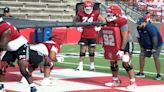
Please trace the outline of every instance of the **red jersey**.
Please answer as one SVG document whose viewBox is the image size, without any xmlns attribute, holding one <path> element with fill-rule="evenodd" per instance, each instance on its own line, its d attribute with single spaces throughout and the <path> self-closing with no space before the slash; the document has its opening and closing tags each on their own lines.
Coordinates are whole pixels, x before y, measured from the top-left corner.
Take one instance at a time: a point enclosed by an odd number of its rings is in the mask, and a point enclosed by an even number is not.
<svg viewBox="0 0 164 92">
<path fill-rule="evenodd" d="M 120 48 L 121 43 L 121 39 L 120 30 L 118 27 L 105 27 L 100 31 L 102 31 L 103 39 L 104 54 L 105 59 L 116 60 L 120 60 L 120 59 L 116 54 Z"/>
<path fill-rule="evenodd" d="M 120 29 L 125 25 L 126 25 L 128 21 L 127 20 L 125 17 L 120 17 L 122 16 L 118 17 L 118 19 L 114 21 L 110 22 L 107 22 L 107 26 L 110 27 L 119 27 Z"/>
<path fill-rule="evenodd" d="M 121 31 L 128 31 L 128 29 L 127 22 L 128 22 L 126 18 L 121 16 L 120 15 L 117 19 L 117 20 L 111 22 L 107 22 L 107 27 L 102 28 L 103 40 L 103 45 L 104 49 L 105 53 L 104 51 L 104 56 L 106 59 L 115 60 L 120 60 L 120 59 L 116 54 L 120 48 L 121 46 Z"/>
<path fill-rule="evenodd" d="M 94 22 L 98 20 L 98 18 L 99 14 L 100 14 L 98 10 L 93 10 L 91 14 L 87 15 L 89 14 L 87 14 L 83 11 L 79 11 L 77 15 L 80 17 L 80 21 L 85 22 Z M 99 33 L 95 31 L 95 26 L 84 26 L 83 29 L 83 31 L 81 35 L 82 38 L 96 38 L 98 34 Z"/>
<path fill-rule="evenodd" d="M 57 48 L 58 54 L 60 51 L 60 45 L 56 43 L 53 41 L 47 41 L 42 43 L 47 47 L 49 54 L 53 46 L 56 48 Z"/>
<path fill-rule="evenodd" d="M 2 22 L 0 25 L 0 38 L 2 36 L 3 32 L 4 32 L 9 29 L 11 31 L 8 38 L 9 38 L 9 42 L 10 41 L 17 39 L 20 35 L 20 34 L 16 28 L 11 24 L 8 22 Z"/>
</svg>

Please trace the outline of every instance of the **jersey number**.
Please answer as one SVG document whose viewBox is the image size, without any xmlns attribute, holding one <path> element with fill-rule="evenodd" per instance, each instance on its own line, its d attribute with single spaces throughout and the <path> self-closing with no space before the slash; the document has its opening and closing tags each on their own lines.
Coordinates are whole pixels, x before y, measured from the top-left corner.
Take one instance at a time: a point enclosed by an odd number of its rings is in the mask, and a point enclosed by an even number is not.
<svg viewBox="0 0 164 92">
<path fill-rule="evenodd" d="M 112 34 L 104 34 L 103 36 L 104 40 L 104 44 L 107 45 L 111 46 L 115 46 L 115 44 L 114 35 Z"/>
<path fill-rule="evenodd" d="M 93 22 L 93 17 L 88 17 L 90 18 L 86 17 L 81 18 L 83 19 L 83 22 Z"/>
</svg>

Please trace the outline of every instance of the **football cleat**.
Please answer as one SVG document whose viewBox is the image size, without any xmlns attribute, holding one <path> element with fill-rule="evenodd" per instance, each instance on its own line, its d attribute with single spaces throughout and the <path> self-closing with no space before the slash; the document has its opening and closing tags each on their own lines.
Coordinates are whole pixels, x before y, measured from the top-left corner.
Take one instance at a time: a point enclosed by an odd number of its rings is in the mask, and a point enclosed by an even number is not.
<svg viewBox="0 0 164 92">
<path fill-rule="evenodd" d="M 104 84 L 107 86 L 112 87 L 116 87 L 120 85 L 121 84 L 121 80 L 113 80 L 112 82 L 108 82 Z"/>
<path fill-rule="evenodd" d="M 43 78 L 41 85 L 43 86 L 47 86 L 51 84 L 50 79 L 48 78 Z"/>
<path fill-rule="evenodd" d="M 127 86 L 126 89 L 131 90 L 132 91 L 133 89 L 134 91 L 137 86 L 135 82 L 131 82 L 130 85 Z"/>
<path fill-rule="evenodd" d="M 4 84 L 0 84 L 0 92 L 6 92 L 4 86 Z"/>
<path fill-rule="evenodd" d="M 79 66 L 74 70 L 79 71 L 83 71 L 83 66 Z"/>
<path fill-rule="evenodd" d="M 37 92 L 37 90 L 35 86 L 31 86 L 33 87 L 30 87 L 30 92 Z"/>
</svg>

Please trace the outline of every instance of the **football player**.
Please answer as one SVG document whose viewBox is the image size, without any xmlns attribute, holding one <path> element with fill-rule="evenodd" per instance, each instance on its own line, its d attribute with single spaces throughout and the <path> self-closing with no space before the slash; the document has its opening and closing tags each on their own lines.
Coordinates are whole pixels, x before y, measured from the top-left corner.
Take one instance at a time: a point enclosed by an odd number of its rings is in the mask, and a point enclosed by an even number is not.
<svg viewBox="0 0 164 92">
<path fill-rule="evenodd" d="M 110 60 L 112 75 L 113 75 L 112 82 L 105 83 L 106 86 L 119 86 L 121 83 L 121 81 L 118 76 L 118 72 L 119 68 L 117 63 L 119 59 L 120 60 L 122 61 L 123 68 L 124 67 L 128 74 L 130 79 L 130 85 L 126 88 L 134 88 L 136 87 L 135 76 L 133 67 L 131 63 L 131 59 L 133 47 L 132 38 L 130 35 L 130 33 L 128 27 L 128 20 L 123 16 L 122 15 L 120 7 L 116 5 L 112 5 L 108 7 L 107 11 L 107 15 L 106 19 L 107 23 L 106 27 L 102 28 L 101 32 L 103 36 L 103 46 L 105 51 L 104 56 L 105 58 Z"/>
<path fill-rule="evenodd" d="M 81 38 L 79 42 L 80 46 L 80 61 L 78 66 L 76 70 L 78 70 L 82 71 L 83 69 L 83 64 L 84 58 L 86 54 L 87 48 L 88 48 L 90 63 L 90 70 L 93 71 L 95 70 L 94 61 L 95 51 L 96 43 L 96 39 L 98 35 L 98 31 L 100 31 L 101 27 L 91 26 L 82 26 L 84 27 L 79 27 L 77 30 L 81 32 Z M 83 22 L 92 22 L 99 21 L 106 22 L 105 18 L 104 18 L 101 16 L 99 11 L 98 10 L 94 10 L 93 7 L 94 7 L 94 3 L 92 3 L 92 2 L 88 0 L 83 3 L 84 10 L 82 10 L 78 11 L 77 16 L 76 16 L 74 21 Z"/>
<path fill-rule="evenodd" d="M 20 69 L 21 74 L 25 77 L 28 82 L 30 86 L 31 92 L 36 92 L 37 90 L 33 82 L 33 80 L 31 74 L 29 74 L 27 67 L 27 66 L 29 59 L 28 52 L 29 54 L 29 45 L 27 40 L 17 31 L 16 27 L 11 24 L 11 23 L 4 21 L 3 20 L 3 19 L 0 15 L 0 48 L 3 49 L 7 50 L 8 51 L 12 51 L 14 55 L 18 60 L 18 65 Z"/>
<path fill-rule="evenodd" d="M 29 72 L 32 73 L 40 64 L 42 71 L 43 73 L 44 71 L 44 79 L 42 81 L 41 85 L 50 85 L 50 79 L 49 79 L 51 68 L 52 70 L 54 63 L 53 65 L 53 61 L 57 61 L 60 62 L 60 60 L 58 60 L 63 58 L 57 57 L 56 56 L 59 51 L 60 53 L 60 42 L 55 39 L 57 38 L 52 38 L 52 40 L 37 44 L 30 46 L 29 59 L 29 66 L 28 64 Z M 6 66 L 5 66 L 7 61 L 8 65 L 11 62 L 15 61 L 16 59 L 13 54 L 14 53 L 9 51 L 5 52 L 2 52 L 1 55 L 1 62 L 3 65 L 1 72 L 5 71 Z M 21 82 L 26 82 L 25 78 L 23 77 L 21 80 Z"/>
</svg>

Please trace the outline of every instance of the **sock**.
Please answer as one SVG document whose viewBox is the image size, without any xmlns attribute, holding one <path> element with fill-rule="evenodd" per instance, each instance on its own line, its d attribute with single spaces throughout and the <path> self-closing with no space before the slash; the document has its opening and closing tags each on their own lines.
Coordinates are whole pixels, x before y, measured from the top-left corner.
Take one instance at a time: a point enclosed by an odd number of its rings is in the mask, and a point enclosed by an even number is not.
<svg viewBox="0 0 164 92">
<path fill-rule="evenodd" d="M 114 77 L 111 79 L 115 80 L 118 80 L 118 77 Z"/>
<path fill-rule="evenodd" d="M 29 87 L 34 87 L 36 85 L 33 83 L 29 85 L 31 86 Z"/>
<path fill-rule="evenodd" d="M 135 78 L 131 78 L 133 79 L 130 79 L 131 82 L 135 82 Z"/>
<path fill-rule="evenodd" d="M 83 62 L 79 62 L 79 66 L 83 66 Z"/>
</svg>

